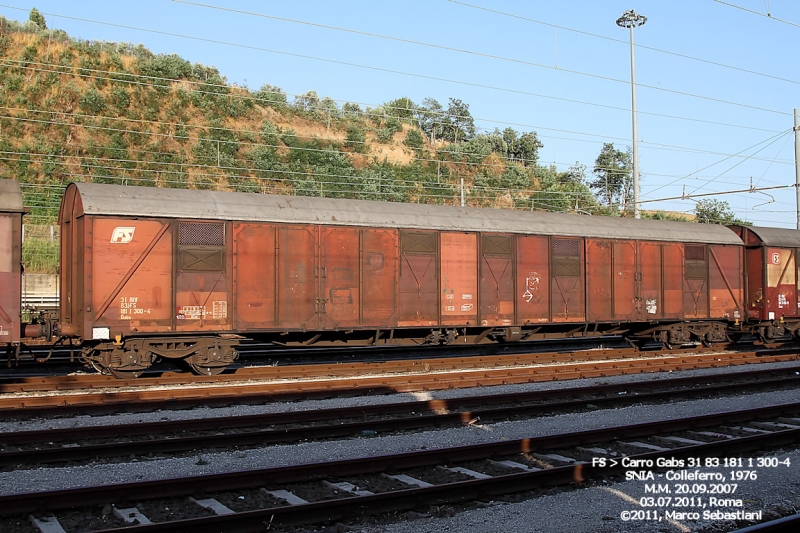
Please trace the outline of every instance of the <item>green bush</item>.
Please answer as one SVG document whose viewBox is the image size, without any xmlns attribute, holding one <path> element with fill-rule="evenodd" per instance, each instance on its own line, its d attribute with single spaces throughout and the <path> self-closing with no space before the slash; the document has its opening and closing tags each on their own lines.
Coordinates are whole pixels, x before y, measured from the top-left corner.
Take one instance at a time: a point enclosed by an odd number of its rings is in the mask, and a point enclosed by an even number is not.
<svg viewBox="0 0 800 533">
<path fill-rule="evenodd" d="M 19 92 L 22 88 L 24 80 L 24 76 L 20 75 L 12 74 L 6 74 L 4 84 L 8 92 Z"/>
<path fill-rule="evenodd" d="M 393 139 L 394 133 L 391 129 L 387 128 L 378 128 L 375 133 L 376 141 L 382 144 L 386 144 L 391 143 Z"/>
<path fill-rule="evenodd" d="M 366 134 L 363 128 L 356 124 L 352 124 L 347 128 L 347 132 L 345 146 L 356 152 L 362 153 L 366 152 Z"/>
<path fill-rule="evenodd" d="M 424 140 L 422 134 L 418 130 L 414 129 L 409 129 L 403 142 L 407 146 L 414 149 L 421 150 L 424 148 Z"/>
<path fill-rule="evenodd" d="M 260 131 L 260 139 L 266 144 L 276 148 L 280 143 L 280 130 L 275 124 L 268 120 L 263 120 Z"/>
<path fill-rule="evenodd" d="M 36 59 L 37 53 L 37 47 L 33 45 L 28 45 L 30 46 L 26 46 L 20 56 L 23 63 L 27 64 L 31 62 Z"/>
<path fill-rule="evenodd" d="M 283 130 L 280 137 L 282 142 L 287 146 L 292 147 L 298 147 L 302 144 L 299 139 L 295 131 L 291 128 L 287 128 Z"/>
<path fill-rule="evenodd" d="M 385 121 L 385 128 L 392 132 L 392 134 L 402 131 L 402 123 L 397 117 L 391 116 Z"/>
<path fill-rule="evenodd" d="M 123 109 L 129 107 L 131 102 L 130 96 L 127 90 L 121 87 L 118 87 L 112 90 L 111 100 L 112 104 L 119 109 Z"/>
<path fill-rule="evenodd" d="M 287 97 L 284 91 L 279 87 L 268 84 L 265 84 L 254 95 L 258 104 L 265 107 L 272 107 L 278 109 L 287 107 Z"/>
<path fill-rule="evenodd" d="M 175 131 L 174 133 L 175 137 L 179 142 L 184 143 L 188 140 L 189 132 L 186 126 L 182 125 L 175 126 Z"/>
<path fill-rule="evenodd" d="M 105 109 L 106 105 L 102 95 L 94 89 L 90 89 L 83 94 L 79 102 L 79 105 L 82 110 L 88 113 L 99 114 Z"/>
<path fill-rule="evenodd" d="M 175 54 L 160 54 L 151 58 L 139 58 L 138 65 L 139 73 L 145 76 L 161 79 L 147 80 L 151 83 L 158 84 L 167 84 L 162 79 L 191 79 L 193 72 L 192 65 L 187 61 Z"/>
</svg>

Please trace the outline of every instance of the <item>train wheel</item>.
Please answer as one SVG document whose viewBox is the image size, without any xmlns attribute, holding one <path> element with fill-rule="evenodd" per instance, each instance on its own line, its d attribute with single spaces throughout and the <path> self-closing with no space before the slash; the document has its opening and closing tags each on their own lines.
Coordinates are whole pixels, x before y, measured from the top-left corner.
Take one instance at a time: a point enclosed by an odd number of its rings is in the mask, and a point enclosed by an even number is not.
<svg viewBox="0 0 800 533">
<path fill-rule="evenodd" d="M 185 363 L 192 369 L 195 374 L 206 376 L 217 375 L 221 373 L 238 357 L 238 353 L 234 346 L 229 342 L 222 340 L 215 340 L 204 347 L 200 348 L 194 353 L 184 359 Z"/>
<path fill-rule="evenodd" d="M 124 369 L 116 368 L 118 369 L 111 368 L 107 368 L 108 373 L 116 378 L 121 379 L 134 379 L 139 377 L 143 374 L 146 369 L 132 370 Z"/>
<path fill-rule="evenodd" d="M 190 362 L 192 361 L 186 360 L 189 366 L 195 374 L 203 376 L 209 376 L 218 375 L 222 373 L 227 367 L 227 365 L 223 366 L 205 366 L 201 364 L 197 364 Z"/>
<path fill-rule="evenodd" d="M 157 357 L 149 351 L 139 349 L 139 347 L 134 345 L 124 347 L 111 344 L 104 344 L 91 349 L 84 354 L 84 358 L 96 369 L 105 374 L 109 374 L 120 379 L 134 379 L 142 375 L 152 364 Z"/>
</svg>

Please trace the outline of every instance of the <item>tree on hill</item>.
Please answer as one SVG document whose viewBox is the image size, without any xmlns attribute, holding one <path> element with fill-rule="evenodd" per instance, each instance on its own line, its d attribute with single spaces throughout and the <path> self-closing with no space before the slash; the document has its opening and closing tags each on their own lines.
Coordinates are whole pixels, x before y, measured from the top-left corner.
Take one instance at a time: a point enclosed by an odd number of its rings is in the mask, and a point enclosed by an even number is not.
<svg viewBox="0 0 800 533">
<path fill-rule="evenodd" d="M 701 223 L 712 224 L 735 225 L 752 225 L 752 223 L 743 221 L 737 218 L 731 208 L 727 201 L 722 201 L 709 199 L 698 201 L 695 207 L 695 221 Z"/>
<path fill-rule="evenodd" d="M 38 26 L 42 29 L 46 29 L 47 27 L 45 18 L 35 7 L 31 9 L 29 16 L 29 20 Z"/>
<path fill-rule="evenodd" d="M 520 135 L 513 129 L 509 127 L 502 131 L 502 136 L 507 147 L 507 152 L 506 156 L 509 161 L 515 161 L 520 163 L 524 166 L 531 165 L 535 165 L 538 159 L 538 149 L 543 147 L 543 143 L 539 141 L 536 132 L 527 132 Z"/>
<path fill-rule="evenodd" d="M 612 143 L 604 143 L 603 147 L 595 162 L 593 172 L 595 179 L 589 183 L 589 187 L 597 192 L 599 197 L 605 200 L 609 208 L 614 208 L 620 206 L 624 207 L 628 205 L 632 196 L 632 179 L 631 175 L 632 165 L 632 155 L 629 149 L 625 151 L 617 150 Z"/>
<path fill-rule="evenodd" d="M 469 111 L 469 105 L 459 99 L 449 98 L 449 102 L 447 110 L 445 133 L 445 138 L 453 142 L 457 142 L 471 139 L 475 134 L 475 129 L 474 120 Z"/>
<path fill-rule="evenodd" d="M 417 107 L 411 99 L 407 97 L 402 97 L 386 103 L 383 106 L 388 115 L 394 116 L 403 119 L 410 120 L 414 117 L 414 113 Z"/>
<path fill-rule="evenodd" d="M 414 113 L 420 128 L 430 139 L 433 144 L 437 138 L 441 138 L 444 124 L 444 109 L 440 103 L 434 98 L 427 97 L 423 101 L 421 105 L 417 107 Z"/>
</svg>

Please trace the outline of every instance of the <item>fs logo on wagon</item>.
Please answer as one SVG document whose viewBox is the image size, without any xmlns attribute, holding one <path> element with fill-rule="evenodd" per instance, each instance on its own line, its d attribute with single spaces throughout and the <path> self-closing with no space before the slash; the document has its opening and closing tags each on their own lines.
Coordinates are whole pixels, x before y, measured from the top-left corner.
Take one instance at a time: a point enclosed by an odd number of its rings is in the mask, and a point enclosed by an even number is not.
<svg viewBox="0 0 800 533">
<path fill-rule="evenodd" d="M 117 227 L 113 230 L 110 242 L 120 244 L 126 244 L 131 242 L 133 238 L 135 230 L 135 227 Z"/>
</svg>

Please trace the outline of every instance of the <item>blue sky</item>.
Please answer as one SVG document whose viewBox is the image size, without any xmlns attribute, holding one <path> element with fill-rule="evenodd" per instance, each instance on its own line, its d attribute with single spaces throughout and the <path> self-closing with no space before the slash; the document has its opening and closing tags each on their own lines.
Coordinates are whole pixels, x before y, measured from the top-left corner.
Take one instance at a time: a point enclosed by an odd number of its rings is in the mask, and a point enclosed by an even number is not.
<svg viewBox="0 0 800 533">
<path fill-rule="evenodd" d="M 633 9 L 649 18 L 636 32 L 637 99 L 642 200 L 745 189 L 795 183 L 792 110 L 800 105 L 800 73 L 796 52 L 800 31 L 800 2 L 789 0 L 671 0 L 600 0 L 525 1 L 503 0 L 353 0 L 239 1 L 198 0 L 227 10 L 168 0 L 109 1 L 0 0 L 0 15 L 23 21 L 32 6 L 44 13 L 48 26 L 85 39 L 142 43 L 156 53 L 175 53 L 189 60 L 218 67 L 230 82 L 256 89 L 265 83 L 280 86 L 291 96 L 315 89 L 320 96 L 372 106 L 406 95 L 419 104 L 427 96 L 446 104 L 448 97 L 463 99 L 483 131 L 510 126 L 519 131 L 536 131 L 544 144 L 539 160 L 564 170 L 577 161 L 591 168 L 604 142 L 613 142 L 619 149 L 631 145 L 629 32 L 614 23 L 625 10 Z M 760 192 L 712 196 L 729 202 L 737 215 L 758 225 L 795 227 L 795 189 L 786 188 Z M 645 202 L 642 207 L 691 212 L 696 204 L 691 200 Z"/>
</svg>

